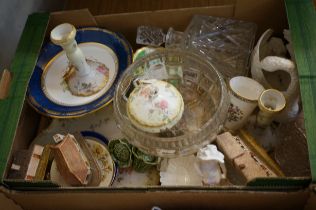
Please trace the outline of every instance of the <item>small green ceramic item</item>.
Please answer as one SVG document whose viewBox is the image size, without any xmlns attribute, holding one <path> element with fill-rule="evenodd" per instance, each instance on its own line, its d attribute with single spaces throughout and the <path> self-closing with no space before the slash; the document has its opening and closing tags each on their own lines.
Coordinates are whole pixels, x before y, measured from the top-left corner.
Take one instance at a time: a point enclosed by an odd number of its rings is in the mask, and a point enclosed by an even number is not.
<svg viewBox="0 0 316 210">
<path fill-rule="evenodd" d="M 151 168 L 152 167 L 158 164 L 159 160 L 159 158 L 151 155 L 146 154 L 139 150 L 138 148 L 134 147 L 132 148 L 133 158 L 133 167 L 135 171 L 140 172 L 144 172 Z"/>
<path fill-rule="evenodd" d="M 128 143 L 126 139 L 114 139 L 116 140 L 111 140 L 108 145 L 110 153 L 115 162 L 117 162 L 118 166 L 121 168 L 127 168 L 131 166 L 132 164 L 132 146 Z"/>
</svg>

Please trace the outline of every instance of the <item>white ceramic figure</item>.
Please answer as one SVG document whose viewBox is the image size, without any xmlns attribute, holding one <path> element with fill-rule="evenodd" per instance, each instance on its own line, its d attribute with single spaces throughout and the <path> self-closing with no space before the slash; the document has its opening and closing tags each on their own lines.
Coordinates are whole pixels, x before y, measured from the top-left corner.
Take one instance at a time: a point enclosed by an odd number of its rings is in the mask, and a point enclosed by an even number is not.
<svg viewBox="0 0 316 210">
<path fill-rule="evenodd" d="M 263 33 L 253 51 L 251 65 L 251 73 L 253 78 L 259 82 L 266 88 L 273 88 L 281 91 L 286 99 L 287 106 L 283 111 L 278 114 L 277 119 L 278 121 L 283 122 L 293 119 L 298 115 L 299 109 L 298 103 L 299 93 L 298 76 L 295 63 L 293 60 L 286 58 L 286 52 L 284 44 L 277 41 L 276 43 L 276 38 L 271 37 L 273 33 L 273 29 L 269 29 Z M 290 50 L 289 52 L 292 59 L 294 59 L 294 55 L 291 49 L 291 45 L 287 45 L 286 48 Z M 287 31 L 285 31 L 284 34 L 286 38 L 289 42 L 290 37 Z"/>
<path fill-rule="evenodd" d="M 128 116 L 132 124 L 136 127 L 143 131 L 151 133 L 158 133 L 167 129 L 171 128 L 181 119 L 184 109 L 184 104 L 182 96 L 178 90 L 174 86 L 167 82 L 159 80 L 152 79 L 150 80 L 139 80 L 138 82 L 134 82 L 135 88 L 130 95 L 127 102 L 127 110 Z"/>
<path fill-rule="evenodd" d="M 257 124 L 261 127 L 265 127 L 269 125 L 272 121 L 276 114 L 280 112 L 285 108 L 286 104 L 286 100 L 284 96 L 280 91 L 273 89 L 268 89 L 264 91 L 263 92 L 259 98 L 258 103 L 260 110 L 257 116 Z"/>
<path fill-rule="evenodd" d="M 203 184 L 208 185 L 217 185 L 219 184 L 221 180 L 226 178 L 226 168 L 224 162 L 224 155 L 220 152 L 218 151 L 216 146 L 210 144 L 205 147 L 200 149 L 197 154 L 197 159 L 195 165 L 198 172 L 202 177 Z"/>
<path fill-rule="evenodd" d="M 76 30 L 74 26 L 68 23 L 64 23 L 57 26 L 52 30 L 50 36 L 51 40 L 54 44 L 59 45 L 63 48 L 70 63 L 68 70 L 64 76 L 64 80 L 65 80 L 72 94 L 79 96 L 90 96 L 98 92 L 105 86 L 108 81 L 108 77 L 106 68 L 104 64 L 94 60 L 87 60 L 81 50 L 77 45 L 75 38 Z"/>
<path fill-rule="evenodd" d="M 261 84 L 254 80 L 250 78 L 242 76 L 238 76 L 230 79 L 229 83 L 229 87 L 230 105 L 228 111 L 228 115 L 225 124 L 225 128 L 232 131 L 236 130 L 240 128 L 247 122 L 248 118 L 257 106 L 257 102 L 260 95 L 264 90 L 264 88 Z"/>
</svg>

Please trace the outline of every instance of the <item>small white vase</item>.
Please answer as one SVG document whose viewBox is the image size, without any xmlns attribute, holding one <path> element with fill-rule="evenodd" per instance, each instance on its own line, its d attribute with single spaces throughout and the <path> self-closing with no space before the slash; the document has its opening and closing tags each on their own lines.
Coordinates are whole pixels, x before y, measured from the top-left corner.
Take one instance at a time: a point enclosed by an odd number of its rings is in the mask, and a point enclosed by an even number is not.
<svg viewBox="0 0 316 210">
<path fill-rule="evenodd" d="M 272 121 L 275 116 L 285 108 L 286 104 L 286 100 L 284 96 L 280 91 L 273 89 L 268 89 L 264 91 L 263 91 L 259 98 L 258 103 L 260 111 L 259 112 L 257 116 L 257 125 L 260 127 L 267 127 Z"/>
<path fill-rule="evenodd" d="M 264 88 L 261 84 L 254 80 L 250 78 L 242 76 L 237 76 L 230 79 L 229 83 L 229 87 L 230 105 L 228 111 L 228 115 L 225 124 L 225 128 L 232 131 L 236 130 L 242 127 L 247 122 L 248 118 L 252 113 L 257 106 L 257 102 L 260 95 L 264 90 Z"/>
<path fill-rule="evenodd" d="M 197 159 L 195 165 L 196 168 L 198 172 L 202 177 L 203 184 L 206 185 L 217 185 L 219 184 L 221 180 L 226 178 L 226 168 L 224 162 L 224 155 L 220 152 L 218 151 L 216 146 L 214 145 L 208 145 L 205 147 L 200 149 L 197 154 Z"/>
<path fill-rule="evenodd" d="M 51 31 L 50 37 L 52 42 L 57 45 L 60 45 L 66 53 L 66 55 L 69 61 L 69 66 L 67 71 L 63 78 L 66 82 L 68 86 L 70 91 L 73 95 L 82 96 L 89 96 L 94 94 L 101 90 L 106 84 L 108 79 L 107 77 L 101 69 L 99 69 L 100 63 L 96 61 L 92 60 L 87 60 L 82 52 L 78 46 L 76 40 L 75 41 L 76 30 L 74 26 L 68 23 L 64 23 L 57 26 Z"/>
</svg>

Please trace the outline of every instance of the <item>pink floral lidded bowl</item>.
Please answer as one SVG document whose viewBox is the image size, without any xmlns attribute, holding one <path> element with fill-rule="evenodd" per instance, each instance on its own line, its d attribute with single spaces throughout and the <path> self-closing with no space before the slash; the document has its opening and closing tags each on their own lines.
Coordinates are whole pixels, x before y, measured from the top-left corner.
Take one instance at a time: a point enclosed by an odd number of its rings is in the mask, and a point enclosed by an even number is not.
<svg viewBox="0 0 316 210">
<path fill-rule="evenodd" d="M 161 80 L 151 79 L 148 80 L 136 80 L 138 81 L 133 83 L 136 87 L 132 92 L 129 97 L 127 103 L 127 113 L 130 120 L 133 125 L 139 129 L 146 132 L 153 133 L 159 133 L 167 129 L 171 128 L 181 119 L 184 109 L 184 104 L 182 96 L 178 90 L 174 86 L 167 82 Z"/>
</svg>

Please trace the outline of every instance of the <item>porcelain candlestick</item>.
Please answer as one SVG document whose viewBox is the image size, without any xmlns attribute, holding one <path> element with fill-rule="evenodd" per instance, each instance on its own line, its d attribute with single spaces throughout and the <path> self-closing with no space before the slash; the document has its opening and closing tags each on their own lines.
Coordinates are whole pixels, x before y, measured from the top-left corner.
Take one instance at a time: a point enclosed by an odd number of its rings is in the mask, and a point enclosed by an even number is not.
<svg viewBox="0 0 316 210">
<path fill-rule="evenodd" d="M 75 41 L 76 30 L 74 26 L 68 23 L 64 23 L 57 26 L 52 30 L 50 36 L 51 40 L 54 44 L 59 45 L 63 48 L 70 63 L 67 71 L 64 76 L 64 80 L 65 80 L 70 90 L 73 95 L 82 96 L 89 96 L 94 94 L 101 90 L 106 84 L 108 79 L 102 71 L 102 69 L 99 69 L 100 63 L 96 61 L 92 60 L 87 60 L 82 52 L 78 46 L 76 40 Z"/>
</svg>

